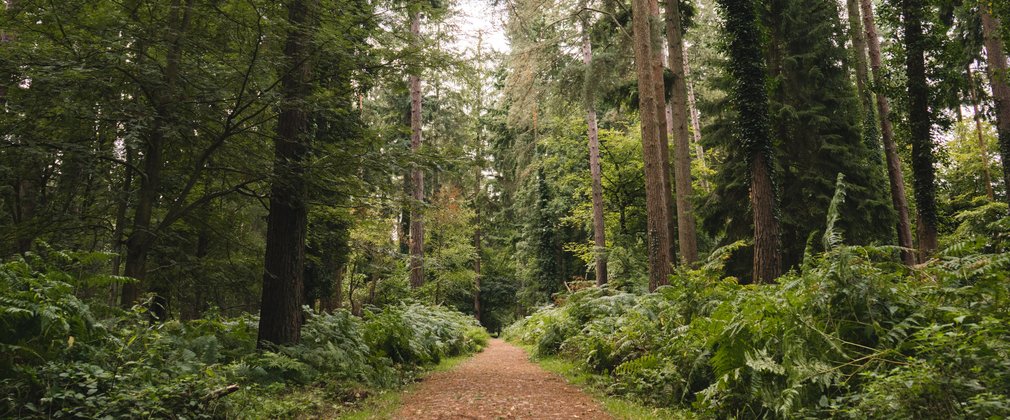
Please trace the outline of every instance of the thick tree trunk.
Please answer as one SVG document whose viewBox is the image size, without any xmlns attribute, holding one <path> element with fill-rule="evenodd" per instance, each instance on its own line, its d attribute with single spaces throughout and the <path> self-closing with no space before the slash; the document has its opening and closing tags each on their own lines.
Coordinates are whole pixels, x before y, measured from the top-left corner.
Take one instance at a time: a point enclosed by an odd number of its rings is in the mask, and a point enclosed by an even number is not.
<svg viewBox="0 0 1010 420">
<path fill-rule="evenodd" d="M 685 60 L 679 0 L 666 0 L 666 27 L 669 52 L 669 66 L 673 74 L 671 98 L 672 135 L 675 143 L 675 181 L 680 257 L 682 262 L 689 266 L 697 260 L 698 254 L 697 250 L 696 223 L 691 202 L 692 188 L 688 106 L 688 93 L 685 66 Z"/>
<path fill-rule="evenodd" d="M 781 268 L 781 252 L 779 242 L 779 227 L 775 212 L 776 201 L 772 170 L 770 122 L 768 111 L 769 103 L 765 85 L 766 65 L 762 56 L 761 34 L 757 24 L 755 5 L 751 0 L 718 0 L 724 11 L 730 66 L 730 74 L 735 84 L 733 102 L 739 114 L 738 136 L 750 169 L 750 197 L 752 205 L 754 233 L 753 279 L 755 283 L 769 283 L 779 276 Z"/>
<path fill-rule="evenodd" d="M 904 249 L 901 253 L 903 262 L 907 265 L 913 265 L 916 261 L 915 256 L 912 250 L 914 246 L 912 238 L 910 218 L 904 184 L 903 172 L 894 137 L 892 124 L 890 120 L 890 106 L 888 97 L 878 90 L 876 94 L 876 104 L 880 127 L 881 137 L 883 141 L 889 179 L 892 204 L 897 214 L 898 219 L 896 229 L 899 246 Z M 880 84 L 883 79 L 882 63 L 879 38 L 877 34 L 873 11 L 872 0 L 860 0 L 863 24 L 866 37 L 870 62 L 874 84 Z"/>
<path fill-rule="evenodd" d="M 662 98 L 656 98 L 656 93 L 653 66 L 654 61 L 652 18 L 649 0 L 632 0 L 634 49 L 636 69 L 638 79 L 639 103 L 643 147 L 646 194 L 647 226 L 647 243 L 649 262 L 649 285 L 650 291 L 667 282 L 670 271 L 670 241 L 668 229 L 669 216 L 667 207 L 669 191 L 668 183 L 669 173 L 663 163 L 663 150 L 668 146 L 661 144 L 657 111 Z"/>
<path fill-rule="evenodd" d="M 593 103 L 586 101 L 587 112 L 586 116 L 592 187 L 593 224 L 596 285 L 601 286 L 606 285 L 608 272 L 607 265 L 606 238 L 604 216 L 604 206 L 602 194 L 602 176 L 600 160 L 600 151 L 596 111 Z M 591 42 L 586 22 L 582 24 L 582 56 L 587 76 L 592 60 L 592 53 Z"/>
<path fill-rule="evenodd" d="M 931 134 L 932 125 L 929 110 L 929 88 L 927 82 L 925 68 L 925 39 L 922 25 L 925 8 L 922 0 L 901 0 L 901 8 L 904 38 L 906 49 L 906 86 L 909 97 L 909 124 L 916 203 L 922 225 L 919 249 L 922 258 L 926 259 L 937 250 L 937 214 L 935 192 L 934 146 Z"/>
<path fill-rule="evenodd" d="M 412 288 L 420 287 L 424 282 L 424 229 L 423 214 L 421 210 L 425 199 L 424 180 L 424 174 L 420 166 L 415 163 L 411 170 L 412 194 L 410 221 L 410 284 Z M 409 76 L 409 85 L 411 109 L 411 149 L 417 158 L 423 142 L 422 131 L 422 110 L 421 83 L 419 75 L 415 73 Z M 410 27 L 412 40 L 418 43 L 420 36 L 420 12 L 414 12 L 411 17 Z"/>
<path fill-rule="evenodd" d="M 986 2 L 982 2 L 981 9 L 981 18 L 983 26 L 983 33 L 992 92 L 996 107 L 996 124 L 1003 170 L 1004 184 L 1008 191 L 1005 198 L 1010 204 L 1010 84 L 1010 72 L 1008 72 L 1007 58 L 1004 51 L 1004 47 L 1000 35 L 1000 20 L 990 14 Z"/>
<path fill-rule="evenodd" d="M 970 65 L 966 66 L 966 74 L 968 79 L 970 100 L 971 100 L 977 140 L 980 150 L 981 158 L 983 165 L 983 177 L 987 198 L 991 201 L 995 199 L 990 168 L 990 161 L 987 143 L 984 138 L 980 112 L 978 105 L 978 97 L 976 93 L 973 74 Z"/>
<path fill-rule="evenodd" d="M 286 69 L 282 69 L 282 97 L 275 141 L 274 177 L 271 188 L 270 209 L 267 225 L 266 249 L 258 340 L 258 345 L 295 343 L 299 340 L 302 322 L 303 272 L 307 223 L 307 186 L 305 175 L 310 144 L 309 129 L 309 114 L 304 101 L 312 94 L 311 39 L 315 30 L 317 0 L 292 0 L 288 5 L 288 20 L 292 26 L 288 33 L 284 49 Z"/>
</svg>

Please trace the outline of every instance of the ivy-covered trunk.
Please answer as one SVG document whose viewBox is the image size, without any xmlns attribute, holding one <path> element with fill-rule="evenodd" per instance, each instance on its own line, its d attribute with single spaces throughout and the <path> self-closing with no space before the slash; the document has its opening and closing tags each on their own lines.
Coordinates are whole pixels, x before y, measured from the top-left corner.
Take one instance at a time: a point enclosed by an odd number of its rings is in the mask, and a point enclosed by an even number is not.
<svg viewBox="0 0 1010 420">
<path fill-rule="evenodd" d="M 915 195 L 918 214 L 921 225 L 918 229 L 920 233 L 919 246 L 921 256 L 924 260 L 937 250 L 937 222 L 934 145 L 931 135 L 932 124 L 929 109 L 929 91 L 925 69 L 925 38 L 923 32 L 923 19 L 926 9 L 922 0 L 901 0 L 901 9 L 906 55 L 905 59 L 907 80 L 906 85 L 909 102 L 908 113 Z"/>
<path fill-rule="evenodd" d="M 761 33 L 757 25 L 755 6 L 751 0 L 719 0 L 718 4 L 722 7 L 728 39 L 727 43 L 730 75 L 733 79 L 732 102 L 739 114 L 738 135 L 740 146 L 745 152 L 750 171 L 750 196 L 753 215 L 754 240 L 753 279 L 754 283 L 769 283 L 779 276 L 781 264 L 778 221 L 775 212 L 776 203 L 772 169 L 772 147 L 768 109 L 769 105 L 766 87 L 766 66 L 762 56 Z"/>
</svg>

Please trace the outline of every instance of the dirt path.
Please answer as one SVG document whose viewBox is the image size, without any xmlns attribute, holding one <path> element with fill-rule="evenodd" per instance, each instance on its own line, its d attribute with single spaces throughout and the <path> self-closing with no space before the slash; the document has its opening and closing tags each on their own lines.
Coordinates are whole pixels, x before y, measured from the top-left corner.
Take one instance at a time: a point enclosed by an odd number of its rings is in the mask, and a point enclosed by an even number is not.
<svg viewBox="0 0 1010 420">
<path fill-rule="evenodd" d="M 545 371 L 531 362 L 523 350 L 500 340 L 492 340 L 486 350 L 450 371 L 437 373 L 425 379 L 415 390 L 404 396 L 402 406 L 393 418 L 400 419 L 612 419 L 596 402 L 576 388 L 566 383 L 561 377 Z"/>
</svg>

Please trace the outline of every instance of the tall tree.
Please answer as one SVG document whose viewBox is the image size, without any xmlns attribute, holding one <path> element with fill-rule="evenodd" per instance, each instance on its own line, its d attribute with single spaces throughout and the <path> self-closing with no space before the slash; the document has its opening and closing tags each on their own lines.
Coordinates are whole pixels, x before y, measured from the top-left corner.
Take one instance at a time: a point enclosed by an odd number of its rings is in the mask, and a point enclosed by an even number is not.
<svg viewBox="0 0 1010 420">
<path fill-rule="evenodd" d="M 779 235 L 779 224 L 775 212 L 776 202 L 772 168 L 772 147 L 770 122 L 768 112 L 769 103 L 765 85 L 766 67 L 762 54 L 761 37 L 754 2 L 750 0 L 717 0 L 723 14 L 728 39 L 726 43 L 729 61 L 729 72 L 734 84 L 731 94 L 733 105 L 738 114 L 737 136 L 740 148 L 744 151 L 750 178 L 750 197 L 753 216 L 754 241 L 753 278 L 756 283 L 770 282 L 779 276 L 781 269 Z"/>
<path fill-rule="evenodd" d="M 985 184 L 986 195 L 989 200 L 995 200 L 995 195 L 992 183 L 992 177 L 990 169 L 990 161 L 987 143 L 984 138 L 980 110 L 978 104 L 978 100 L 973 73 L 970 64 L 966 67 L 966 73 L 970 100 L 971 102 L 974 125 L 983 167 L 983 180 Z"/>
<path fill-rule="evenodd" d="M 688 99 L 689 101 L 685 65 L 686 60 L 684 51 L 682 19 L 678 0 L 666 0 L 666 29 L 669 65 L 673 75 L 670 103 L 672 125 L 671 130 L 675 144 L 675 160 L 674 165 L 679 247 L 681 261 L 688 265 L 692 264 L 698 257 L 695 218 L 691 201 L 692 188 L 689 128 Z"/>
<path fill-rule="evenodd" d="M 908 113 L 915 195 L 919 222 L 919 250 L 923 258 L 928 258 L 937 248 L 937 212 L 936 199 L 934 143 L 931 135 L 932 123 L 929 106 L 929 88 L 926 75 L 925 62 L 926 39 L 923 32 L 923 26 L 926 10 L 923 0 L 900 0 L 905 50 L 906 88 L 908 93 L 909 107 Z"/>
<path fill-rule="evenodd" d="M 126 242 L 125 276 L 143 281 L 147 276 L 146 267 L 149 253 L 156 237 L 152 231 L 152 219 L 155 207 L 162 191 L 162 175 L 166 137 L 172 138 L 176 134 L 173 128 L 176 124 L 177 105 L 182 99 L 179 95 L 180 68 L 184 45 L 183 41 L 192 17 L 192 0 L 171 0 L 167 26 L 165 30 L 168 46 L 164 71 L 160 85 L 149 94 L 155 114 L 145 138 L 143 150 L 143 169 L 131 233 Z M 139 296 L 141 286 L 135 282 L 123 285 L 121 302 L 126 308 L 134 304 Z M 136 59 L 143 62 L 149 53 L 147 43 L 143 40 L 136 40 Z M 158 293 L 154 314 L 164 319 L 166 304 L 163 293 Z M 131 16 L 137 20 L 137 12 L 135 8 Z"/>
<path fill-rule="evenodd" d="M 865 143 L 875 156 L 879 154 L 879 147 L 874 108 L 873 95 L 869 82 L 869 71 L 867 61 L 867 53 L 866 40 L 862 26 L 859 0 L 846 0 L 846 8 L 849 26 L 849 37 L 852 43 L 852 56 L 855 67 L 855 77 L 857 90 L 860 100 L 862 120 L 862 134 Z M 874 159 L 870 164 L 875 164 L 879 161 Z"/>
<path fill-rule="evenodd" d="M 653 20 L 649 0 L 632 0 L 632 23 L 634 52 L 639 98 L 639 112 L 641 124 L 646 191 L 647 221 L 647 248 L 649 263 L 649 286 L 651 291 L 668 281 L 671 260 L 670 249 L 668 202 L 669 190 L 669 174 L 663 161 L 664 149 L 668 147 L 661 142 L 659 119 L 658 111 L 664 98 L 657 97 L 654 67 L 656 57 L 654 53 Z"/>
<path fill-rule="evenodd" d="M 1010 189 L 1010 72 L 1008 72 L 1007 58 L 1004 51 L 1004 47 L 1001 37 L 1000 19 L 993 15 L 990 9 L 992 5 L 988 2 L 980 2 L 980 11 L 983 28 L 983 35 L 992 94 L 996 107 L 996 123 L 1003 169 L 1004 184 Z M 1010 192 L 1005 199 L 1010 203 Z"/>
<path fill-rule="evenodd" d="M 425 195 L 423 170 L 416 162 L 411 169 L 412 198 L 410 218 L 410 285 L 414 288 L 420 287 L 424 282 L 424 222 L 421 208 L 424 202 Z M 411 150 L 415 156 L 419 154 L 423 143 L 422 130 L 422 98 L 420 74 L 420 70 L 414 67 L 409 76 L 410 114 L 411 136 L 410 140 Z M 415 4 L 410 16 L 411 43 L 418 48 L 420 41 L 420 11 Z"/>
<path fill-rule="evenodd" d="M 663 191 L 667 209 L 666 216 L 667 235 L 669 247 L 669 260 L 671 264 L 676 260 L 677 252 L 677 246 L 676 242 L 678 221 L 674 217 L 676 212 L 675 205 L 670 153 L 670 122 L 668 122 L 668 111 L 667 92 L 665 80 L 665 62 L 666 50 L 663 46 L 665 41 L 662 35 L 663 28 L 659 6 L 659 0 L 649 0 L 650 45 L 652 52 L 652 81 L 656 99 L 656 124 L 658 128 L 661 147 L 661 162 L 665 174 Z M 668 280 L 664 278 L 658 285 L 667 285 Z"/>
<path fill-rule="evenodd" d="M 915 256 L 912 250 L 914 246 L 913 242 L 901 160 L 898 153 L 890 117 L 890 104 L 887 96 L 878 88 L 883 82 L 883 74 L 880 43 L 876 27 L 873 9 L 872 0 L 859 0 L 864 31 L 865 31 L 871 70 L 873 78 L 873 84 L 877 86 L 875 101 L 879 120 L 881 137 L 883 142 L 892 203 L 897 216 L 896 230 L 898 239 L 898 245 L 903 248 L 901 252 L 903 262 L 907 265 L 915 264 Z"/>
<path fill-rule="evenodd" d="M 585 99 L 587 131 L 589 146 L 590 169 L 592 182 L 593 229 L 595 262 L 596 284 L 601 286 L 607 283 L 607 267 L 606 238 L 604 218 L 604 208 L 602 188 L 602 176 L 600 162 L 600 150 L 596 111 L 593 96 L 587 94 Z M 581 23 L 582 43 L 582 57 L 583 63 L 586 67 L 585 73 L 588 80 L 591 71 L 592 61 L 592 46 L 587 23 L 584 18 Z"/>
<path fill-rule="evenodd" d="M 312 43 L 317 24 L 318 0 L 290 0 L 287 5 L 289 28 L 284 47 L 284 66 L 281 70 L 282 99 L 274 142 L 274 163 L 267 231 L 258 343 L 286 344 L 299 341 L 303 319 L 301 309 L 303 294 L 303 272 L 308 209 L 306 171 L 311 143 L 309 125 L 310 112 L 307 102 L 312 93 Z"/>
</svg>

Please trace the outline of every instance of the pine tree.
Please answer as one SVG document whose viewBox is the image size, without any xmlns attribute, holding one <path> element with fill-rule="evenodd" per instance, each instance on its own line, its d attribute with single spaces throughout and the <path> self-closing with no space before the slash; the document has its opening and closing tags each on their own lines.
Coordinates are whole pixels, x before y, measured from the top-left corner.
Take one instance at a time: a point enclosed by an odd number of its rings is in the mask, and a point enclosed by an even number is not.
<svg viewBox="0 0 1010 420">
<path fill-rule="evenodd" d="M 841 223 L 849 241 L 860 244 L 889 239 L 893 217 L 886 199 L 885 181 L 880 171 L 866 169 L 876 166 L 877 154 L 862 141 L 860 103 L 843 63 L 847 54 L 843 47 L 847 35 L 840 19 L 837 3 L 831 0 L 771 0 L 764 19 L 770 33 L 767 58 L 772 79 L 772 122 L 777 138 L 776 157 L 781 166 L 780 190 L 784 263 L 787 268 L 801 263 L 809 234 L 821 229 L 829 204 L 834 193 L 837 175 L 843 173 L 847 181 L 848 191 Z"/>
<path fill-rule="evenodd" d="M 667 145 L 662 142 L 659 121 L 662 115 L 657 112 L 664 108 L 661 104 L 663 100 L 662 96 L 656 97 L 656 84 L 654 67 L 656 56 L 654 50 L 655 39 L 652 24 L 653 16 L 649 0 L 633 0 L 632 5 L 635 65 L 638 78 L 639 109 L 642 131 L 642 138 L 645 167 L 647 207 L 647 249 L 649 261 L 649 285 L 651 290 L 667 282 L 671 264 L 669 228 L 669 172 L 663 158 Z"/>
</svg>

